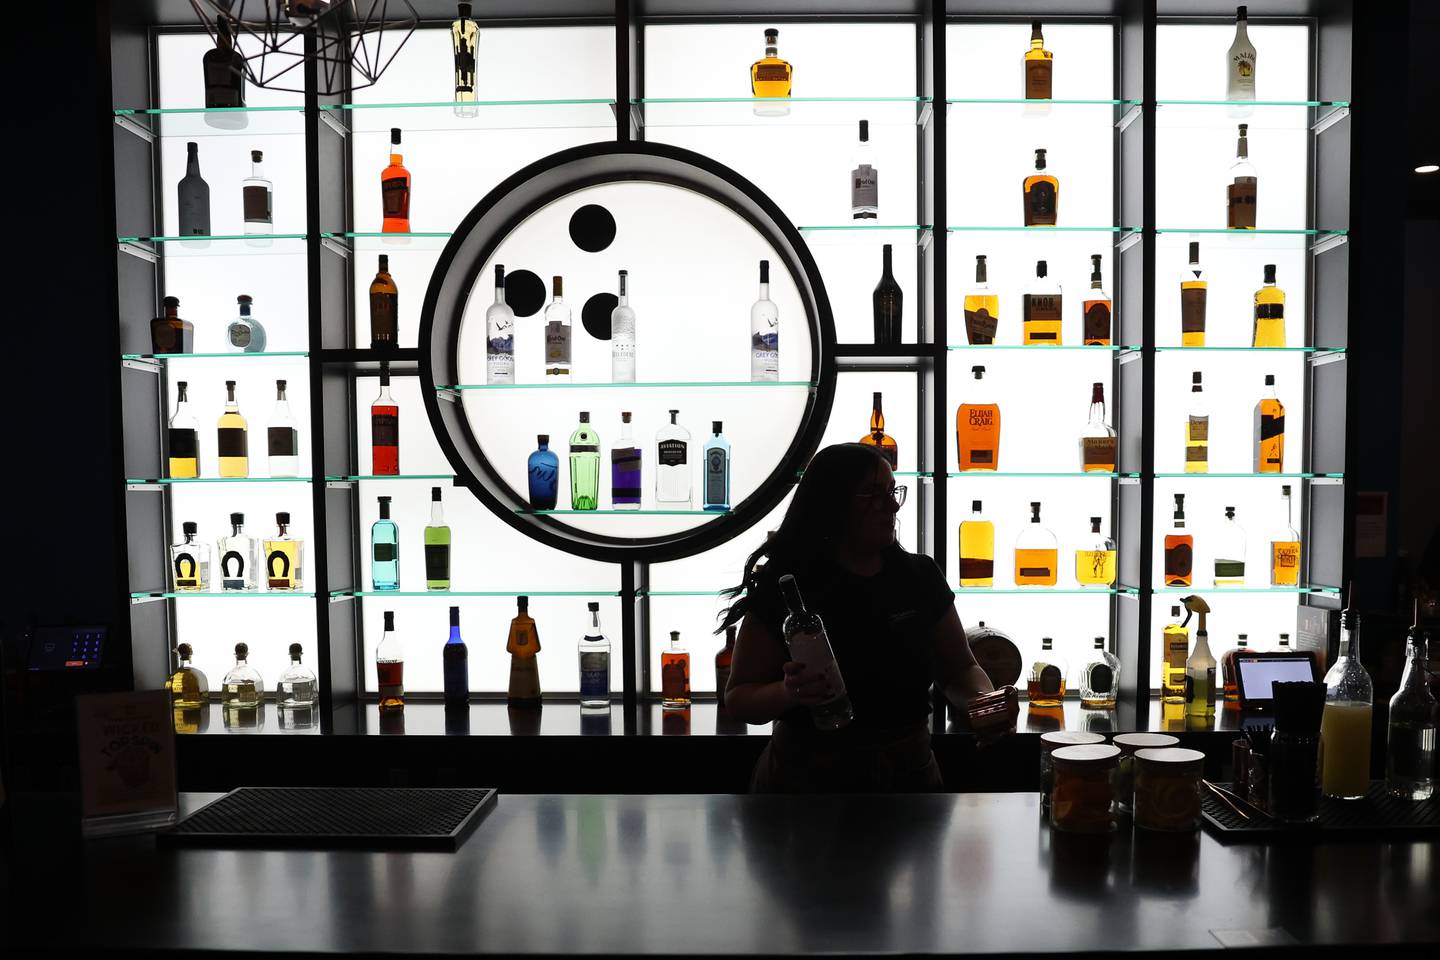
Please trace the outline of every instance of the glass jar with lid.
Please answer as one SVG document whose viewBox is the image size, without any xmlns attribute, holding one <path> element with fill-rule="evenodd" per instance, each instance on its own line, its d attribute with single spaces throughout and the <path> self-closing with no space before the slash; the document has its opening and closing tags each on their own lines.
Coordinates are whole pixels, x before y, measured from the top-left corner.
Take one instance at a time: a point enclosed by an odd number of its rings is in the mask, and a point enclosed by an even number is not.
<svg viewBox="0 0 1440 960">
<path fill-rule="evenodd" d="M 1133 757 L 1138 750 L 1178 747 L 1179 739 L 1166 733 L 1120 733 L 1111 740 L 1121 751 L 1117 774 L 1117 796 L 1119 808 L 1122 813 L 1131 813 L 1133 809 L 1134 779 Z"/>
<path fill-rule="evenodd" d="M 1040 736 L 1040 761 L 1039 765 L 1040 781 L 1040 797 L 1042 810 L 1050 805 L 1053 778 L 1052 751 L 1068 746 L 1104 744 L 1104 737 L 1095 733 L 1076 731 L 1049 731 Z"/>
<path fill-rule="evenodd" d="M 1203 775 L 1205 756 L 1201 751 L 1175 747 L 1140 749 L 1134 753 L 1134 819 L 1137 827 L 1163 831 L 1193 831 L 1199 828 L 1201 815 L 1200 781 Z"/>
<path fill-rule="evenodd" d="M 1051 753 L 1054 781 L 1051 795 L 1050 822 L 1055 829 L 1077 833 L 1107 833 L 1116 828 L 1115 780 L 1120 748 L 1100 743 L 1061 747 Z"/>
</svg>

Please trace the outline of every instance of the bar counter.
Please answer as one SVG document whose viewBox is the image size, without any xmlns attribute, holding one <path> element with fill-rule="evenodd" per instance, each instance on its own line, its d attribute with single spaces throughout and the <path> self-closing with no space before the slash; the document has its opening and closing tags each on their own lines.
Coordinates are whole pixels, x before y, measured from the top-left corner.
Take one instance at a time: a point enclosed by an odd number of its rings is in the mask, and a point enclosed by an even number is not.
<svg viewBox="0 0 1440 960">
<path fill-rule="evenodd" d="M 159 849 L 149 835 L 85 842 L 76 858 L 35 839 L 3 865 L 3 902 L 13 911 L 0 936 L 9 945 L 193 952 L 216 950 L 545 955 L 644 953 L 683 956 L 731 954 L 1060 954 L 1357 945 L 1405 949 L 1440 941 L 1440 844 L 1433 842 L 1360 843 L 1308 841 L 1223 845 L 1207 834 L 1163 835 L 1129 829 L 1098 838 L 1057 833 L 1042 824 L 1034 793 L 865 797 L 505 795 L 455 854 Z M 216 795 L 184 794 L 183 811 L 195 810 Z"/>
</svg>

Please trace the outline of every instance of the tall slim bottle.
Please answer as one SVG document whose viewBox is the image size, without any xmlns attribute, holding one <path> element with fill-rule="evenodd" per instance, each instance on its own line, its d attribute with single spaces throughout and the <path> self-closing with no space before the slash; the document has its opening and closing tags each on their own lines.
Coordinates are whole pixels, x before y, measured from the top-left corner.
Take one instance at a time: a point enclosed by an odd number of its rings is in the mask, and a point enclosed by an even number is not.
<svg viewBox="0 0 1440 960">
<path fill-rule="evenodd" d="M 678 423 L 678 410 L 672 410 L 668 412 L 671 420 L 657 431 L 656 480 L 656 495 L 657 507 L 664 509 L 689 509 L 693 503 L 692 486 L 693 478 L 689 458 L 691 435 L 689 431 Z"/>
<path fill-rule="evenodd" d="M 751 381 L 756 382 L 774 382 L 779 380 L 778 335 L 778 309 L 769 296 L 769 260 L 761 260 L 759 270 L 759 294 L 750 311 L 751 348 Z"/>
<path fill-rule="evenodd" d="M 1175 501 L 1174 520 L 1173 527 L 1163 540 L 1163 553 L 1164 582 L 1167 587 L 1191 587 L 1193 578 L 1194 537 L 1186 528 L 1184 509 L 1184 494 L 1176 493 L 1174 497 Z"/>
<path fill-rule="evenodd" d="M 267 448 L 270 477 L 298 477 L 298 431 L 286 395 L 287 380 L 276 380 L 277 397 L 274 410 L 267 428 Z"/>
<path fill-rule="evenodd" d="M 398 288 L 389 270 L 388 254 L 379 254 L 377 273 L 368 290 L 372 349 L 392 349 L 398 346 Z"/>
<path fill-rule="evenodd" d="M 578 646 L 580 685 L 580 704 L 582 708 L 608 708 L 610 703 L 610 666 L 611 644 L 601 629 L 599 614 L 599 603 L 591 601 L 587 606 L 590 623 Z"/>
<path fill-rule="evenodd" d="M 1326 695 L 1321 724 L 1321 786 L 1324 795 L 1344 799 L 1360 799 L 1368 793 L 1370 781 L 1370 756 L 1373 701 L 1373 688 L 1370 676 L 1361 663 L 1358 645 L 1359 618 L 1351 603 L 1341 614 L 1341 632 L 1338 658 L 1325 675 Z"/>
<path fill-rule="evenodd" d="M 590 424 L 590 413 L 582 410 L 579 414 L 579 422 L 569 439 L 570 505 L 571 510 L 598 510 L 600 439 Z"/>
<path fill-rule="evenodd" d="M 1091 255 L 1092 269 L 1090 280 L 1090 291 L 1082 303 L 1083 341 L 1084 345 L 1109 346 L 1112 341 L 1112 302 L 1103 287 L 1101 268 L 1102 255 Z"/>
<path fill-rule="evenodd" d="M 451 31 L 454 74 L 454 116 L 470 118 L 478 116 L 477 95 L 475 83 L 476 67 L 476 56 L 479 34 L 478 26 L 471 16 L 473 4 L 461 1 L 458 5 L 457 19 L 452 22 Z"/>
<path fill-rule="evenodd" d="M 1242 122 L 1238 127 L 1236 158 L 1231 165 L 1227 187 L 1227 229 L 1256 229 L 1258 202 L 1258 180 L 1256 172 L 1248 157 L 1248 124 Z"/>
<path fill-rule="evenodd" d="M 379 709 L 383 711 L 400 710 L 404 708 L 404 660 L 402 643 L 395 630 L 393 611 L 384 611 L 384 627 L 380 643 L 376 649 L 376 667 L 379 698 Z"/>
<path fill-rule="evenodd" d="M 449 610 L 450 620 L 449 634 L 442 652 L 444 701 L 447 709 L 456 709 L 467 706 L 469 697 L 468 649 L 461 635 L 459 606 L 451 606 Z"/>
<path fill-rule="evenodd" d="M 1061 286 L 1048 278 L 1048 261 L 1041 260 L 1036 263 L 1036 275 L 1022 296 L 1022 318 L 1023 342 L 1027 345 L 1062 345 L 1063 294 Z"/>
<path fill-rule="evenodd" d="M 376 476 L 399 476 L 398 405 L 390 393 L 389 362 L 381 361 L 379 394 L 371 406 L 372 462 L 372 474 Z"/>
<path fill-rule="evenodd" d="M 168 457 L 168 477 L 182 479 L 200 477 L 199 435 L 198 422 L 191 410 L 187 395 L 188 382 L 179 380 L 175 413 L 169 421 L 167 435 Z"/>
<path fill-rule="evenodd" d="M 1419 623 L 1417 603 L 1414 621 L 1407 637 L 1406 662 L 1399 689 L 1389 704 L 1389 721 L 1387 731 L 1386 790 L 1393 796 L 1411 800 L 1427 800 L 1433 796 L 1436 773 L 1436 731 L 1437 703 L 1429 688 L 1427 669 L 1428 657 L 1428 636 Z"/>
<path fill-rule="evenodd" d="M 570 307 L 563 300 L 563 276 L 552 276 L 552 302 L 547 306 L 544 314 L 545 332 L 545 382 L 550 383 L 570 382 L 572 362 L 572 316 Z"/>
<path fill-rule="evenodd" d="M 1187 413 L 1185 439 L 1185 462 L 1184 473 L 1208 473 L 1208 447 L 1210 419 L 1209 414 L 1209 406 L 1203 391 L 1202 372 L 1193 371 L 1191 393 Z"/>
<path fill-rule="evenodd" d="M 1247 7 L 1243 5 L 1237 8 L 1235 36 L 1227 53 L 1226 68 L 1226 100 L 1231 101 L 1252 101 L 1256 99 L 1255 86 L 1256 51 L 1248 37 L 1247 28 L 1248 22 Z"/>
<path fill-rule="evenodd" d="M 851 173 L 851 199 L 852 219 L 878 219 L 878 172 L 874 165 L 873 152 L 870 144 L 869 121 L 861 118 L 858 129 L 858 146 L 856 150 L 855 163 Z"/>
<path fill-rule="evenodd" d="M 703 509 L 709 511 L 728 511 L 730 507 L 731 445 L 722 432 L 723 421 L 712 421 L 712 436 L 705 442 L 702 453 L 703 476 Z"/>
<path fill-rule="evenodd" d="M 495 286 L 494 301 L 485 313 L 487 342 L 486 363 L 487 384 L 515 384 L 514 330 L 515 318 L 513 311 L 505 301 L 505 279 L 504 266 L 498 263 L 495 267 Z"/>
<path fill-rule="evenodd" d="M 622 421 L 618 443 L 611 451 L 612 507 L 618 510 L 640 510 L 642 494 L 642 452 L 635 443 L 631 426 L 632 412 L 626 411 L 621 413 Z"/>
<path fill-rule="evenodd" d="M 795 578 L 787 573 L 779 579 L 779 585 L 788 610 L 782 629 L 790 659 L 805 666 L 808 672 L 825 677 L 831 698 L 825 702 L 811 707 L 812 720 L 817 728 L 828 731 L 841 729 L 853 721 L 853 709 L 822 620 L 819 615 L 807 610 Z"/>
<path fill-rule="evenodd" d="M 532 510 L 555 510 L 558 502 L 558 457 L 549 447 L 550 438 L 548 434 L 539 434 L 537 438 L 537 449 L 531 453 L 527 461 L 527 473 L 530 505 Z"/>
<path fill-rule="evenodd" d="M 245 235 L 266 235 L 274 232 L 273 217 L 273 183 L 263 175 L 263 151 L 251 150 L 252 174 L 242 181 L 242 201 Z M 268 239 L 249 239 L 246 243 L 253 246 L 269 246 L 272 241 Z"/>
<path fill-rule="evenodd" d="M 958 532 L 959 546 L 959 583 L 962 588 L 988 588 L 993 586 L 994 562 L 994 524 L 983 517 L 981 500 L 973 500 L 971 516 L 960 523 Z"/>
<path fill-rule="evenodd" d="M 622 269 L 618 274 L 618 305 L 611 311 L 612 382 L 619 383 L 635 382 L 637 374 L 636 343 L 636 313 L 629 304 L 629 288 L 628 271 Z"/>
<path fill-rule="evenodd" d="M 903 335 L 903 292 L 892 273 L 892 245 L 886 243 L 882 248 L 882 275 L 872 295 L 874 334 L 874 342 L 878 345 L 892 345 L 901 343 Z"/>
<path fill-rule="evenodd" d="M 1057 579 L 1058 557 L 1058 545 L 1053 533 L 1041 524 L 1040 514 L 1041 502 L 1030 502 L 1031 521 L 1023 528 L 1016 541 L 1014 578 L 1017 586 L 1055 586 Z"/>
<path fill-rule="evenodd" d="M 1291 485 L 1285 485 L 1281 487 L 1285 522 L 1272 534 L 1270 555 L 1271 563 L 1271 586 L 1298 586 L 1301 559 L 1301 547 L 1300 536 L 1293 526 L 1293 517 L 1291 507 Z"/>
<path fill-rule="evenodd" d="M 248 476 L 248 426 L 244 417 L 240 414 L 235 394 L 236 382 L 229 379 L 226 383 L 227 401 L 217 426 L 219 467 L 219 476 L 229 478 L 243 478 Z"/>
<path fill-rule="evenodd" d="M 409 218 L 412 180 L 408 169 L 404 166 L 401 151 L 401 128 L 391 128 L 389 163 L 380 174 L 382 209 L 382 233 L 409 233 L 411 229 Z"/>
<path fill-rule="evenodd" d="M 960 471 L 997 471 L 1001 437 L 1001 410 L 984 384 L 985 366 L 977 365 L 972 367 L 973 381 L 963 403 L 957 409 L 956 428 L 958 467 Z"/>
<path fill-rule="evenodd" d="M 1254 412 L 1254 461 L 1253 468 L 1255 473 L 1282 473 L 1284 460 L 1285 408 L 1279 400 L 1275 387 L 1275 376 L 1268 373 L 1263 380 L 1268 392 L 1256 405 Z"/>
<path fill-rule="evenodd" d="M 209 186 L 201 176 L 198 158 L 198 143 L 187 142 L 186 175 L 179 181 L 177 189 L 178 235 L 185 237 L 195 236 L 204 237 L 211 236 Z"/>
<path fill-rule="evenodd" d="M 437 486 L 431 489 L 432 513 L 430 524 L 425 527 L 423 535 L 426 573 L 426 589 L 434 591 L 449 591 L 451 583 L 451 528 L 445 524 L 441 493 L 441 488 Z"/>
<path fill-rule="evenodd" d="M 969 344 L 990 344 L 994 342 L 998 327 L 999 313 L 999 297 L 991 289 L 988 284 L 986 255 L 976 255 L 975 284 L 964 298 L 964 311 L 967 339 Z"/>
<path fill-rule="evenodd" d="M 1189 244 L 1189 261 L 1187 267 L 1182 271 L 1180 283 L 1181 317 L 1181 344 L 1185 347 L 1205 347 L 1208 280 L 1200 261 L 1200 243 L 1192 240 Z"/>
<path fill-rule="evenodd" d="M 507 701 L 514 706 L 540 706 L 541 692 L 539 679 L 537 655 L 540 650 L 537 625 L 528 612 L 528 596 L 517 596 L 517 614 L 511 621 L 506 650 L 511 656 L 511 662 Z"/>
<path fill-rule="evenodd" d="M 371 589 L 377 591 L 398 591 L 400 586 L 400 556 L 398 526 L 391 518 L 391 496 L 379 496 L 378 501 L 379 518 L 371 527 Z"/>
<path fill-rule="evenodd" d="M 1117 440 L 1115 431 L 1107 422 L 1103 382 L 1094 382 L 1087 423 L 1082 430 L 1079 440 L 1079 457 L 1082 473 L 1114 473 L 1117 465 Z"/>
<path fill-rule="evenodd" d="M 858 441 L 862 444 L 875 447 L 889 463 L 893 471 L 898 468 L 898 447 L 895 440 L 885 432 L 885 421 L 882 408 L 882 392 L 874 391 L 872 397 L 872 410 L 868 433 Z"/>
<path fill-rule="evenodd" d="M 1264 286 L 1254 294 L 1254 304 L 1253 347 L 1284 347 L 1286 343 L 1284 310 L 1285 294 L 1276 284 L 1276 264 L 1265 264 L 1264 269 Z"/>
</svg>

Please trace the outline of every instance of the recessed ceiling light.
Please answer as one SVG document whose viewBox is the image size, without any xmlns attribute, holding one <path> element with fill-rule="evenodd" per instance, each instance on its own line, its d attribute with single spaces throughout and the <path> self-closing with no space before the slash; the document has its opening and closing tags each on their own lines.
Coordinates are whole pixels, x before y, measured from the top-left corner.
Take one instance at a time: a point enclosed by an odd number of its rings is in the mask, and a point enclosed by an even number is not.
<svg viewBox="0 0 1440 960">
<path fill-rule="evenodd" d="M 1432 163 L 1420 164 L 1414 168 L 1414 172 L 1421 174 L 1432 174 L 1440 171 L 1440 164 Z"/>
</svg>

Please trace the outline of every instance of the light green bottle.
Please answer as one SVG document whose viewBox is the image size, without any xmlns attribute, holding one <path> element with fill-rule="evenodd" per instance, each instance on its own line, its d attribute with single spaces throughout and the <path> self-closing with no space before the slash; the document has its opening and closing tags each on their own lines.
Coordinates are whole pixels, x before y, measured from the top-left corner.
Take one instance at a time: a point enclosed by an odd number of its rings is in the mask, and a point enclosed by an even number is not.
<svg viewBox="0 0 1440 960">
<path fill-rule="evenodd" d="M 444 520 L 440 487 L 432 487 L 432 515 L 430 524 L 424 529 L 424 546 L 427 590 L 445 591 L 450 589 L 451 530 Z"/>
<path fill-rule="evenodd" d="M 598 494 L 600 467 L 600 439 L 597 432 L 591 427 L 589 413 L 582 411 L 579 415 L 579 423 L 570 437 L 569 459 L 571 486 L 571 510 L 597 510 L 599 498 Z"/>
</svg>

